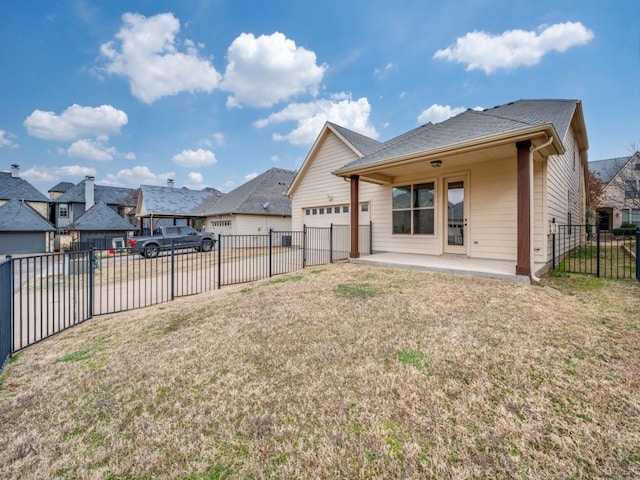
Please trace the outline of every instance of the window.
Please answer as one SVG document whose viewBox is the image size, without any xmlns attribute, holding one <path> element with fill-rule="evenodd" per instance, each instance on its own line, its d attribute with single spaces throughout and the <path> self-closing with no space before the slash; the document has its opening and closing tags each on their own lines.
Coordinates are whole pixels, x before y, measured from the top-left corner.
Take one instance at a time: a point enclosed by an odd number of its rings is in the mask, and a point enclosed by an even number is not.
<svg viewBox="0 0 640 480">
<path fill-rule="evenodd" d="M 363 204 L 361 204 L 361 212 L 368 212 L 369 210 L 369 204 L 367 203 Z"/>
<path fill-rule="evenodd" d="M 320 208 L 319 210 L 319 214 L 322 214 L 320 215 L 324 214 L 325 210 L 324 208 Z"/>
<path fill-rule="evenodd" d="M 621 223 L 630 223 L 630 210 L 628 209 L 622 209 L 622 216 Z"/>
<path fill-rule="evenodd" d="M 313 216 L 314 215 L 317 215 L 317 210 L 315 207 L 312 211 Z"/>
<path fill-rule="evenodd" d="M 305 211 L 305 215 L 310 215 L 311 212 L 310 209 L 306 209 Z"/>
<path fill-rule="evenodd" d="M 332 212 L 332 207 L 327 207 L 326 212 L 327 214 L 331 214 Z"/>
<path fill-rule="evenodd" d="M 640 227 L 640 209 L 635 208 L 631 210 L 631 214 L 630 223 L 634 224 L 636 227 Z"/>
<path fill-rule="evenodd" d="M 435 192 L 435 186 L 434 181 L 420 184 L 393 187 L 392 192 L 392 200 L 393 234 L 434 234 Z"/>
<path fill-rule="evenodd" d="M 60 205 L 59 203 L 59 217 L 62 218 L 68 218 L 69 216 L 69 205 L 65 203 L 61 203 Z"/>
<path fill-rule="evenodd" d="M 347 206 L 343 206 L 342 208 L 342 212 L 345 213 L 349 213 L 349 207 Z"/>
<path fill-rule="evenodd" d="M 334 209 L 334 213 L 335 213 L 339 214 L 340 212 L 340 208 L 342 207 L 335 207 Z"/>
<path fill-rule="evenodd" d="M 212 220 L 211 222 L 211 226 L 214 227 L 230 227 L 231 225 L 231 221 L 229 220 Z"/>
<path fill-rule="evenodd" d="M 637 198 L 640 196 L 639 193 L 636 180 L 627 180 L 624 182 L 625 198 Z"/>
</svg>

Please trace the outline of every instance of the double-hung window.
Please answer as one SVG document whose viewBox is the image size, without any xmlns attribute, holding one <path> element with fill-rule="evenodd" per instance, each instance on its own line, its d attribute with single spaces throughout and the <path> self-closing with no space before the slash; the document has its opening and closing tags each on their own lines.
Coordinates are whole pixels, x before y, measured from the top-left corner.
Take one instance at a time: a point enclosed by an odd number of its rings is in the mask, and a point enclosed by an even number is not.
<svg viewBox="0 0 640 480">
<path fill-rule="evenodd" d="M 424 183 L 392 187 L 392 202 L 393 234 L 434 234 L 435 200 L 435 186 L 434 182 L 428 182 Z"/>
<path fill-rule="evenodd" d="M 59 206 L 59 217 L 62 218 L 68 218 L 69 216 L 69 205 L 65 203 L 60 203 Z"/>
<path fill-rule="evenodd" d="M 625 198 L 638 198 L 640 193 L 637 184 L 638 183 L 634 180 L 626 180 L 624 184 L 625 196 Z"/>
</svg>

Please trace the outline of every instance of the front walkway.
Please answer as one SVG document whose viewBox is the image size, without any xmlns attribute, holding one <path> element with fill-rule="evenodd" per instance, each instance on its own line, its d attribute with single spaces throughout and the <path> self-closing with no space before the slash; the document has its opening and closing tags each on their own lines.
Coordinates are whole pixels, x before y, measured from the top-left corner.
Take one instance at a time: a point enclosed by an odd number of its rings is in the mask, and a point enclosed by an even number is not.
<svg viewBox="0 0 640 480">
<path fill-rule="evenodd" d="M 349 259 L 350 263 L 397 268 L 405 268 L 440 272 L 471 276 L 495 278 L 517 283 L 530 283 L 529 276 L 515 275 L 515 262 L 499 260 L 477 259 L 455 256 L 438 256 L 402 253 L 378 253 L 355 259 Z"/>
</svg>

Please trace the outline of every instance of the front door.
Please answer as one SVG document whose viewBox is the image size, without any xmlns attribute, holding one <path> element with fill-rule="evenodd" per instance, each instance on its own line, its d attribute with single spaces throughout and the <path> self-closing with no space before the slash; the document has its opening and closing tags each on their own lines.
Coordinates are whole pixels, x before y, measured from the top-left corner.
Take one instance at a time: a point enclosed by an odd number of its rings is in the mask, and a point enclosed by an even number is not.
<svg viewBox="0 0 640 480">
<path fill-rule="evenodd" d="M 467 211 L 466 186 L 467 181 L 465 177 L 453 177 L 444 179 L 444 193 L 446 204 L 444 219 L 445 224 L 444 248 L 444 253 L 459 254 L 466 255 L 468 252 Z"/>
</svg>

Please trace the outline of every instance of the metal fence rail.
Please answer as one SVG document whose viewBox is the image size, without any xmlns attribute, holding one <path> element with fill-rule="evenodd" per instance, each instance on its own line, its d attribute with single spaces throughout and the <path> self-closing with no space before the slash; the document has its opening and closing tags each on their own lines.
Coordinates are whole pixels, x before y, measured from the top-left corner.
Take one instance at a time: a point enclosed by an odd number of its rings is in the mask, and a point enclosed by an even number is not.
<svg viewBox="0 0 640 480">
<path fill-rule="evenodd" d="M 126 249 L 112 249 L 40 255 L 11 259 L 0 262 L 0 370 L 11 354 L 98 315 L 127 311 L 169 301 L 178 297 L 206 292 L 222 286 L 249 282 L 299 270 L 307 266 L 320 265 L 347 258 L 350 244 L 350 227 L 333 225 L 328 228 L 306 228 L 302 231 L 271 231 L 263 235 L 219 235 L 217 251 L 203 252 L 191 246 L 182 248 L 175 246 L 154 258 L 145 258 Z M 371 225 L 360 226 L 360 245 L 363 253 L 370 252 Z"/>
<path fill-rule="evenodd" d="M 640 280 L 640 234 L 616 236 L 606 231 L 601 231 L 598 225 L 557 225 L 557 231 L 552 236 L 552 269 L 564 272 L 590 274 L 600 277 L 616 279 L 633 278 Z"/>
</svg>

